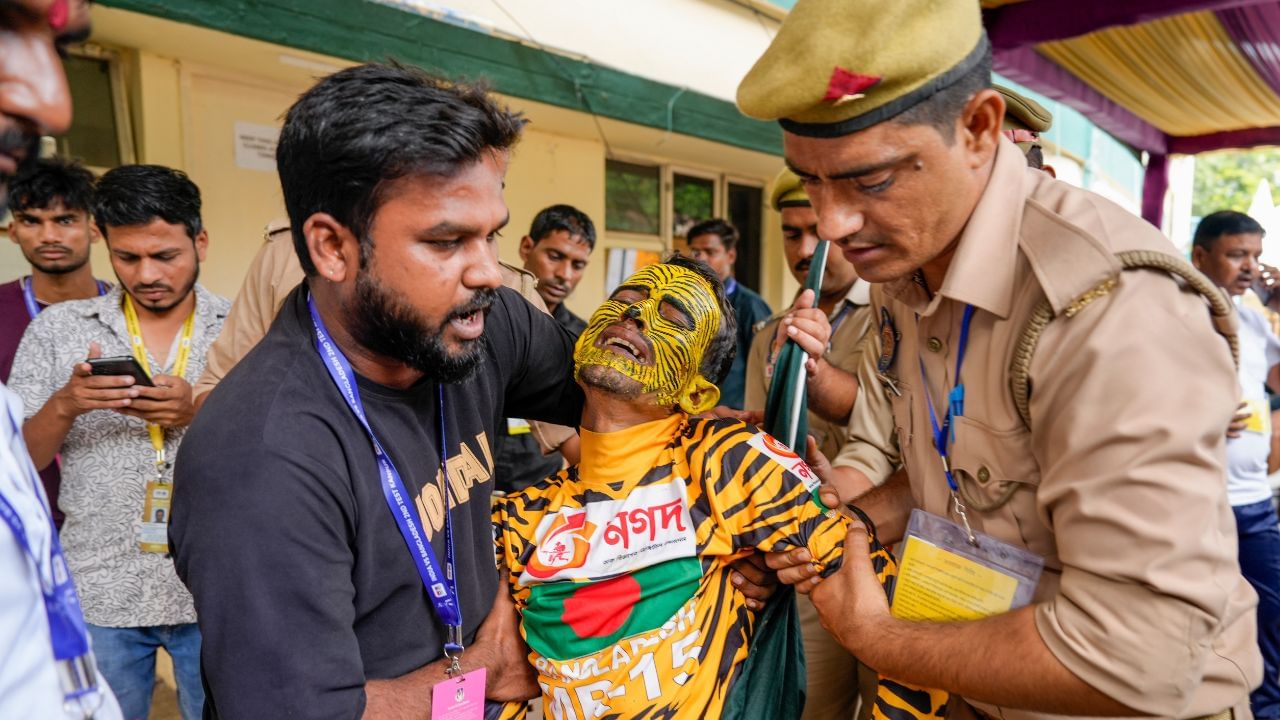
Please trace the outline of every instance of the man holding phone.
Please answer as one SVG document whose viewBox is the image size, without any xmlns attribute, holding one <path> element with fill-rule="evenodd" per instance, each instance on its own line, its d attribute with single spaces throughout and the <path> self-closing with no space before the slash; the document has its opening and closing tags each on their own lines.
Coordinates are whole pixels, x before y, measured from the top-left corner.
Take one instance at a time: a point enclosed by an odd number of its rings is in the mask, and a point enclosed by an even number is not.
<svg viewBox="0 0 1280 720">
<path fill-rule="evenodd" d="M 36 467 L 44 467 L 60 452 L 63 460 L 63 540 L 68 564 L 78 584 L 101 672 L 115 691 L 126 718 L 147 716 L 154 680 L 155 647 L 164 646 L 173 658 L 182 715 L 188 720 L 201 717 L 204 695 L 199 676 L 200 640 L 193 603 L 167 555 L 173 459 L 194 411 L 190 382 L 202 373 L 207 349 L 221 329 L 230 304 L 196 284 L 209 239 L 200 219 L 200 192 L 184 173 L 158 165 L 116 167 L 101 178 L 93 205 L 95 222 L 106 242 L 119 285 L 102 297 L 62 303 L 41 313 L 28 327 L 16 355 L 11 385 L 25 404 L 24 438 Z"/>
</svg>

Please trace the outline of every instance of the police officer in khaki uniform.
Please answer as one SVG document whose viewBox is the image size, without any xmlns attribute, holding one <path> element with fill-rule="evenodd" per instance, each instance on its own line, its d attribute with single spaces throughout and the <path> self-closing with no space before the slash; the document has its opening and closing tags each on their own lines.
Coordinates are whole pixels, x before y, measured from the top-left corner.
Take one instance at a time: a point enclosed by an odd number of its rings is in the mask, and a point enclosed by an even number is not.
<svg viewBox="0 0 1280 720">
<path fill-rule="evenodd" d="M 894 618 L 866 554 L 862 529 L 850 532 L 843 569 L 819 583 L 801 566 L 784 567 L 779 576 L 811 594 L 826 627 L 865 663 L 900 682 L 952 692 L 949 714 L 1021 718 L 1139 714 L 1182 719 L 1248 714 L 1247 693 L 1261 678 L 1254 629 L 1255 595 L 1238 571 L 1231 511 L 1225 495 L 1223 435 L 1238 396 L 1231 350 L 1220 331 L 1233 330 L 1234 315 L 1211 290 L 1174 276 L 1185 265 L 1155 228 L 1105 200 L 1029 169 L 1017 147 L 1000 135 L 1004 101 L 990 86 L 990 52 L 976 2 L 799 0 L 768 49 L 739 87 L 738 104 L 749 115 L 781 122 L 787 163 L 801 176 L 819 218 L 819 235 L 837 241 L 862 278 L 872 282 L 878 346 L 859 367 L 860 387 L 890 393 L 893 431 L 907 471 L 858 500 L 885 542 L 900 537 L 912 508 L 1041 557 L 1045 565 L 1030 605 L 969 621 L 915 622 Z M 1035 343 L 1018 348 L 1033 315 L 1042 329 Z M 945 413 L 957 384 L 965 386 L 960 413 Z M 855 404 L 851 425 L 876 423 Z"/>
<path fill-rule="evenodd" d="M 824 344 L 817 370 L 819 374 L 830 367 L 842 376 L 843 384 L 852 384 L 862 349 L 862 340 L 871 326 L 870 285 L 858 278 L 856 272 L 837 247 L 832 246 L 825 263 L 822 286 L 816 304 L 824 321 L 830 344 Z M 817 219 L 798 177 L 788 170 L 783 170 L 775 181 L 770 203 L 781 215 L 784 254 L 790 272 L 799 284 L 805 282 L 818 241 Z M 781 344 L 778 331 L 780 323 L 792 313 L 790 308 L 765 321 L 755 332 L 747 360 L 744 409 L 762 411 L 766 403 L 774 366 Z M 833 457 L 842 443 L 853 393 L 825 393 L 827 398 L 835 394 L 847 396 L 845 401 L 824 409 L 818 402 L 821 398 L 810 398 L 809 431 L 826 457 Z M 805 304 L 812 304 L 812 298 L 805 296 Z M 824 394 L 811 387 L 811 394 Z"/>
</svg>

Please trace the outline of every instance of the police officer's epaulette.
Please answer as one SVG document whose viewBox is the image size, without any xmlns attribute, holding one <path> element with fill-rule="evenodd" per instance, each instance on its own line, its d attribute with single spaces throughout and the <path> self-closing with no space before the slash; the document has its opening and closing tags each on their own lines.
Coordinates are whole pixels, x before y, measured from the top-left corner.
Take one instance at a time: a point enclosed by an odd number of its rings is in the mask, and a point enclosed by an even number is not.
<svg viewBox="0 0 1280 720">
<path fill-rule="evenodd" d="M 1184 259 L 1160 250 L 1140 247 L 1115 251 L 1082 229 L 1066 223 L 1052 211 L 1033 200 L 1027 200 L 1018 247 L 1027 257 L 1045 296 L 1033 310 L 1016 342 L 1010 366 L 1009 378 L 1015 406 L 1025 425 L 1030 428 L 1030 364 L 1040 337 L 1051 322 L 1059 318 L 1070 318 L 1109 293 L 1118 285 L 1121 273 L 1130 270 L 1156 270 L 1181 283 L 1207 300 L 1211 320 L 1216 330 L 1228 342 L 1235 364 L 1239 362 L 1238 340 L 1236 335 L 1237 321 L 1233 304 L 1223 291 Z M 1037 224 L 1052 222 L 1054 232 L 1040 232 Z M 1074 231 L 1074 238 L 1065 239 L 1063 231 Z"/>
</svg>

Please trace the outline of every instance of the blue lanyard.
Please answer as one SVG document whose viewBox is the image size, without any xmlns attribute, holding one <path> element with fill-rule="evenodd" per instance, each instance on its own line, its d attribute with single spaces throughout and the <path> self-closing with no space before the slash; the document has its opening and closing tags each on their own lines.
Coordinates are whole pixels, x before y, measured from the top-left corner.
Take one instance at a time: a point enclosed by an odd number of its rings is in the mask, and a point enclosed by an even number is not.
<svg viewBox="0 0 1280 720">
<path fill-rule="evenodd" d="M 932 401 L 930 388 L 922 355 L 919 359 L 924 394 L 926 398 L 935 447 L 941 459 L 948 484 L 953 493 L 958 490 L 948 459 L 949 446 L 954 440 L 953 419 L 964 415 L 964 384 L 959 380 L 967 345 L 969 330 L 974 310 L 973 305 L 966 305 L 963 315 L 957 354 L 954 379 L 955 385 L 948 395 L 948 406 L 943 421 L 939 423 Z"/>
<path fill-rule="evenodd" d="M 725 296 L 733 295 L 736 291 L 738 287 L 738 283 L 734 277 L 730 277 L 724 284 Z"/>
<path fill-rule="evenodd" d="M 42 309 L 35 297 L 30 276 L 26 276 L 20 279 L 20 286 L 30 319 L 34 319 L 39 314 Z M 108 288 L 106 284 L 100 280 L 96 280 L 99 296 L 107 294 Z"/>
<path fill-rule="evenodd" d="M 331 339 L 309 293 L 307 301 L 315 332 L 315 345 L 332 379 L 370 439 L 378 465 L 385 499 L 404 539 L 410 550 L 421 579 L 437 615 L 447 628 L 448 634 L 444 647 L 445 655 L 454 661 L 453 669 L 459 668 L 457 657 L 462 651 L 462 621 L 455 575 L 455 559 L 448 488 L 442 492 L 445 512 L 446 561 L 441 574 L 439 561 L 430 543 L 426 539 L 415 509 L 399 473 L 370 426 L 361 401 L 351 365 Z M 440 412 L 440 476 L 447 479 L 444 395 L 442 385 L 438 390 Z"/>
<path fill-rule="evenodd" d="M 79 706 L 86 717 L 91 717 L 101 699 L 98 693 L 96 672 L 90 651 L 87 630 L 78 596 L 70 575 L 51 514 L 49 518 L 50 535 L 49 564 L 50 576 L 46 578 L 39 558 L 32 547 L 23 521 L 10 501 L 0 493 L 0 515 L 12 531 L 20 547 L 33 561 L 39 581 L 49 627 L 53 653 L 66 704 Z M 30 462 L 19 456 L 17 460 L 30 480 L 36 497 L 41 497 L 38 475 Z M 10 413 L 8 418 L 17 438 L 21 438 L 21 429 Z"/>
</svg>

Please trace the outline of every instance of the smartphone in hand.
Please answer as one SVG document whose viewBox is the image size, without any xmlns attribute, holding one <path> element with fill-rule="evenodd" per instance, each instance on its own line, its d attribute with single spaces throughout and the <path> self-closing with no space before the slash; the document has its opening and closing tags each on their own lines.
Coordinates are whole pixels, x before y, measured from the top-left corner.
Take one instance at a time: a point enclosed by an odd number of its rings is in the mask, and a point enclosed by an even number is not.
<svg viewBox="0 0 1280 720">
<path fill-rule="evenodd" d="M 92 358 L 87 360 L 91 367 L 91 374 L 96 375 L 122 376 L 127 375 L 133 377 L 137 385 L 152 387 L 155 385 L 145 370 L 133 356 L 118 356 L 114 357 Z"/>
</svg>

